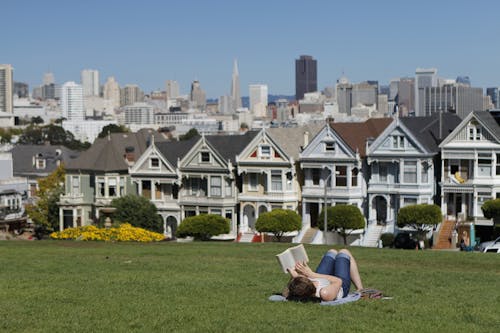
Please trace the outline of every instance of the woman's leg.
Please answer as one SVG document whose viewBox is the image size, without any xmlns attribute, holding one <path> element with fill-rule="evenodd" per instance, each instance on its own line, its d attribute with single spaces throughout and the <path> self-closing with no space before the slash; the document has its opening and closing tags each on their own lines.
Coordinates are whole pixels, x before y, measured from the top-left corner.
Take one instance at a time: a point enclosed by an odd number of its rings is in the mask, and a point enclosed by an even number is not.
<svg viewBox="0 0 500 333">
<path fill-rule="evenodd" d="M 357 291 L 363 289 L 363 287 L 356 260 L 354 258 L 350 252 L 346 249 L 343 249 L 339 251 L 339 253 L 343 253 L 349 256 L 350 258 L 350 278 L 352 282 L 355 286 Z"/>
<path fill-rule="evenodd" d="M 333 249 L 331 249 L 323 256 L 317 268 L 316 269 L 316 273 L 328 275 L 334 275 L 335 269 L 335 260 L 337 255 L 337 251 Z"/>
</svg>

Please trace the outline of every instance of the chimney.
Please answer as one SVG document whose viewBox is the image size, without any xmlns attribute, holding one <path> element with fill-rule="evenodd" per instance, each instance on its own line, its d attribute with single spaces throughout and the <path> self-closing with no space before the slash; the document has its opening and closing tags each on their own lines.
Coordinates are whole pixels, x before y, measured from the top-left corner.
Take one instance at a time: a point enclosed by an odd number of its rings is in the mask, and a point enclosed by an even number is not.
<svg viewBox="0 0 500 333">
<path fill-rule="evenodd" d="M 309 133 L 310 132 L 306 131 L 304 133 L 304 142 L 303 146 L 304 148 L 308 145 L 309 141 Z"/>
<path fill-rule="evenodd" d="M 134 162 L 135 160 L 135 153 L 134 155 L 135 148 L 132 146 L 127 146 L 125 149 L 125 156 L 124 154 L 125 159 L 129 162 Z"/>
</svg>

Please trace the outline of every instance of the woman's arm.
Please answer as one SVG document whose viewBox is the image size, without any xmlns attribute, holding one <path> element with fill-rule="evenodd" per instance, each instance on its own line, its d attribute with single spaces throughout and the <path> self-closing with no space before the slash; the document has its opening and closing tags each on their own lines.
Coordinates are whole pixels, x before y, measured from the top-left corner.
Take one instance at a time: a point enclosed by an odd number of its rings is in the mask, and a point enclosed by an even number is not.
<svg viewBox="0 0 500 333">
<path fill-rule="evenodd" d="M 316 273 L 309 268 L 307 264 L 303 263 L 297 263 L 295 267 L 295 271 L 301 275 L 303 275 L 309 278 L 322 278 L 326 279 L 331 283 L 327 287 L 323 287 L 320 291 L 320 298 L 325 301 L 330 301 L 335 300 L 337 296 L 339 291 L 342 286 L 342 280 L 339 278 L 334 276 Z"/>
</svg>

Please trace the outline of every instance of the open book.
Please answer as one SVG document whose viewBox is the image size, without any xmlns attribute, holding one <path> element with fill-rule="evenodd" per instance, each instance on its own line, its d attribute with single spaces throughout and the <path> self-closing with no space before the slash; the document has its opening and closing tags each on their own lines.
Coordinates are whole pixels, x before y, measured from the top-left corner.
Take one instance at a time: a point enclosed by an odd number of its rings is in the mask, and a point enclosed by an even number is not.
<svg viewBox="0 0 500 333">
<path fill-rule="evenodd" d="M 308 262 L 309 260 L 306 252 L 304 246 L 301 244 L 296 246 L 289 248 L 282 252 L 276 255 L 279 263 L 284 272 L 288 274 L 287 269 L 293 269 L 296 262 Z"/>
</svg>

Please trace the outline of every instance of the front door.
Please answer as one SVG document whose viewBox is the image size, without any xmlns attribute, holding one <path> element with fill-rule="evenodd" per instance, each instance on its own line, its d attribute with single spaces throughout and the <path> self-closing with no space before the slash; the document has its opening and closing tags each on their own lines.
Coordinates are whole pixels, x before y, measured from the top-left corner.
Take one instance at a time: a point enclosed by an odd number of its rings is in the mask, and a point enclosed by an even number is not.
<svg viewBox="0 0 500 333">
<path fill-rule="evenodd" d="M 313 228 L 318 226 L 318 219 L 319 211 L 319 207 L 318 203 L 308 203 L 309 209 L 309 213 L 311 225 Z"/>
</svg>

